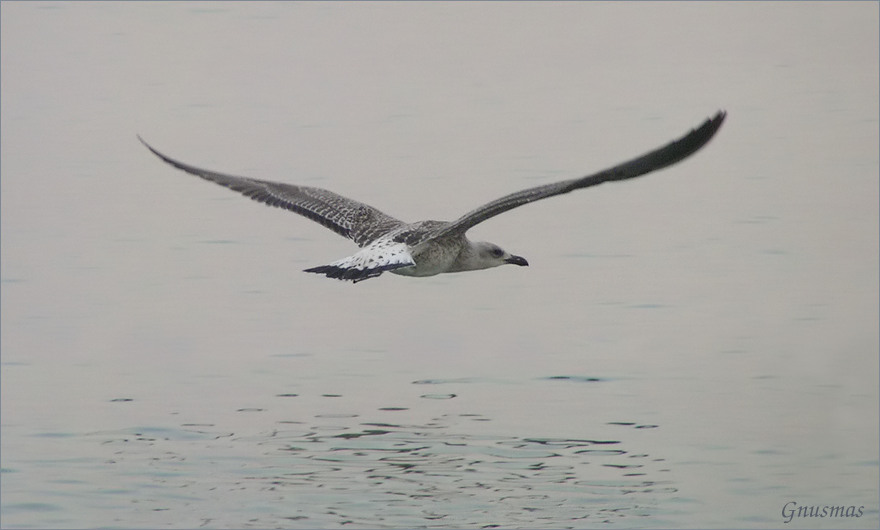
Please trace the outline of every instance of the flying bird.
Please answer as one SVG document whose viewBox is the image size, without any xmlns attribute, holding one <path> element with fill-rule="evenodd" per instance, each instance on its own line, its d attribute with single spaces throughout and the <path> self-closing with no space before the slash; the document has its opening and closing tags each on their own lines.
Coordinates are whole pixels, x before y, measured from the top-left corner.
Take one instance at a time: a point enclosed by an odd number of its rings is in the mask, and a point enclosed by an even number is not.
<svg viewBox="0 0 880 530">
<path fill-rule="evenodd" d="M 356 282 L 379 276 L 386 271 L 401 275 L 420 277 L 446 273 L 485 269 L 507 264 L 527 266 L 526 258 L 512 254 L 493 243 L 470 241 L 465 233 L 474 226 L 511 209 L 543 199 L 612 181 L 631 179 L 666 167 L 685 159 L 700 149 L 716 134 L 727 114 L 721 110 L 695 129 L 662 147 L 620 164 L 587 176 L 538 186 L 510 194 L 483 205 L 450 222 L 430 220 L 408 223 L 390 216 L 373 207 L 353 200 L 324 189 L 229 175 L 200 168 L 170 158 L 149 145 L 138 135 L 139 140 L 154 154 L 171 166 L 233 190 L 267 205 L 287 209 L 315 221 L 341 235 L 353 240 L 361 249 L 354 254 L 328 264 L 306 269 L 305 272 L 324 274 L 328 277 Z"/>
</svg>

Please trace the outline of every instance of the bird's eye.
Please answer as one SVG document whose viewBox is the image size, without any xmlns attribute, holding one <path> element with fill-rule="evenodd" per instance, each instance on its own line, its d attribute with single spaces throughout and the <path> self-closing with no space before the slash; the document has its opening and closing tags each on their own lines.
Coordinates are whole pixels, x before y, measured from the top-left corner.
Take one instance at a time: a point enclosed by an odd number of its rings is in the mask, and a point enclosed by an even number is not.
<svg viewBox="0 0 880 530">
<path fill-rule="evenodd" d="M 491 252 L 494 257 L 499 258 L 503 256 L 504 252 L 502 249 L 495 247 Z"/>
</svg>

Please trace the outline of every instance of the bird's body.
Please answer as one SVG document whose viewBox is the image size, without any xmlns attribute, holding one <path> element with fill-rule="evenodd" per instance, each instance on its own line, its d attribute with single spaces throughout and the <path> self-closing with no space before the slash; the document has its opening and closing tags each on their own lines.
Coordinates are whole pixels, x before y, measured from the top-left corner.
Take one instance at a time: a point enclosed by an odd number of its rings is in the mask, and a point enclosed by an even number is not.
<svg viewBox="0 0 880 530">
<path fill-rule="evenodd" d="M 671 165 L 693 154 L 709 141 L 721 125 L 726 115 L 723 110 L 683 137 L 651 152 L 613 167 L 585 177 L 543 185 L 513 193 L 486 204 L 451 222 L 427 220 L 408 224 L 370 206 L 320 188 L 301 186 L 228 175 L 199 168 L 169 158 L 141 140 L 150 151 L 174 167 L 226 187 L 267 205 L 288 209 L 315 221 L 343 236 L 351 239 L 361 248 L 359 252 L 335 262 L 305 270 L 335 278 L 356 282 L 378 276 L 386 271 L 416 277 L 489 268 L 505 264 L 528 265 L 526 259 L 511 254 L 492 243 L 470 241 L 465 234 L 472 227 L 494 216 L 524 204 L 609 181 L 630 179 Z"/>
</svg>

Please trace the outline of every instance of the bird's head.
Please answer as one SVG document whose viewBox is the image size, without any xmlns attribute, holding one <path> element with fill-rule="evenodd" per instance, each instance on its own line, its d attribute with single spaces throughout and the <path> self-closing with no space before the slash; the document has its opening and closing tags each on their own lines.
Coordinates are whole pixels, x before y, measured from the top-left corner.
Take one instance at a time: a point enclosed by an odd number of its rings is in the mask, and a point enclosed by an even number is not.
<svg viewBox="0 0 880 530">
<path fill-rule="evenodd" d="M 478 268 L 489 268 L 507 264 L 511 264 L 521 266 L 528 266 L 527 260 L 523 257 L 511 254 L 495 244 L 487 242 L 479 242 L 474 245 L 476 250 L 477 263 L 481 266 Z"/>
</svg>

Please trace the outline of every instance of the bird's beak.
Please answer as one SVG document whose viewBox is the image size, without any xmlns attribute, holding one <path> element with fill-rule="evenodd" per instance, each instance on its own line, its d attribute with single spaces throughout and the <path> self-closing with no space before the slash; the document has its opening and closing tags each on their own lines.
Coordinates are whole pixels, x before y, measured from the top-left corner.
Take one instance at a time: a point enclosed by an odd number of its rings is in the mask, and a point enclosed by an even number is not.
<svg viewBox="0 0 880 530">
<path fill-rule="evenodd" d="M 528 263 L 526 259 L 522 257 L 514 255 L 512 255 L 504 261 L 507 263 L 521 266 L 528 266 Z"/>
</svg>

